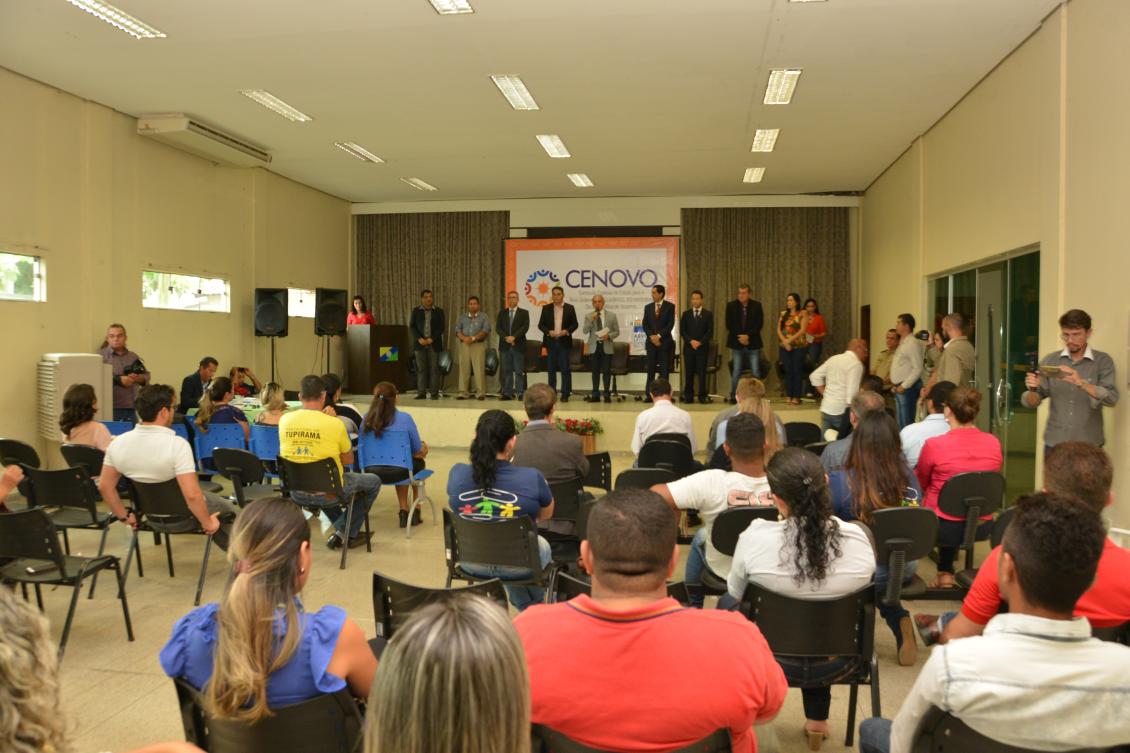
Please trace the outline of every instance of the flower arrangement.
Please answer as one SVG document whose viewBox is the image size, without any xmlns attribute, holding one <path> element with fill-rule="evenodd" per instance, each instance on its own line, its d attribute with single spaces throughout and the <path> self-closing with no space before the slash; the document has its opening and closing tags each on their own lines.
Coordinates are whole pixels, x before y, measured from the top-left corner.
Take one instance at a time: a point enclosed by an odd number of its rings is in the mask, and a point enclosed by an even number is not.
<svg viewBox="0 0 1130 753">
<path fill-rule="evenodd" d="M 595 436 L 603 433 L 603 428 L 599 420 L 592 418 L 573 418 L 563 419 L 558 417 L 556 420 L 556 427 L 562 431 L 580 436 Z M 525 428 L 529 420 L 523 420 L 521 428 Z"/>
</svg>

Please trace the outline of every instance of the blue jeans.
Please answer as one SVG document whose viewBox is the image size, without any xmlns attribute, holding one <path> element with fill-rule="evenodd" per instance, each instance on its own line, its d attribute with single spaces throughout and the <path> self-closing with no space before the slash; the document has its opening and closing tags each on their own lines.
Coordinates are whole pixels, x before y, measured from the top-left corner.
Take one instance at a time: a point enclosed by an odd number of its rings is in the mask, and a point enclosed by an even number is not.
<svg viewBox="0 0 1130 753">
<path fill-rule="evenodd" d="M 701 586 L 702 574 L 707 567 L 705 556 L 706 527 L 702 526 L 697 530 L 691 543 L 685 568 L 684 581 L 688 586 Z M 690 595 L 690 606 L 698 608 L 702 608 L 704 604 L 704 595 L 700 593 Z"/>
<path fill-rule="evenodd" d="M 795 347 L 790 350 L 786 350 L 782 347 L 779 351 L 779 356 L 784 365 L 786 388 L 786 393 L 789 398 L 801 398 L 803 394 L 803 382 L 805 378 L 804 365 L 807 347 Z"/>
<path fill-rule="evenodd" d="M 137 423 L 137 418 L 136 413 L 134 408 L 113 408 L 113 421 L 122 421 L 130 423 Z"/>
<path fill-rule="evenodd" d="M 892 605 L 885 605 L 882 600 L 888 583 L 889 570 L 886 565 L 878 565 L 876 570 L 874 579 L 875 583 L 876 603 L 879 612 L 894 634 L 897 648 L 901 648 L 902 642 L 902 636 L 899 627 L 899 622 L 901 618 L 909 616 L 909 612 L 899 603 Z M 918 560 L 906 562 L 904 573 L 903 585 L 907 584 L 914 578 L 918 564 Z"/>
<path fill-rule="evenodd" d="M 860 728 L 859 743 L 861 753 L 889 753 L 892 721 L 881 717 L 872 717 L 862 721 Z"/>
<path fill-rule="evenodd" d="M 532 577 L 530 569 L 520 567 L 470 563 L 459 563 L 462 570 L 471 575 L 487 578 L 498 578 L 502 580 L 517 580 Z M 545 589 L 532 586 L 504 585 L 511 604 L 520 612 L 532 605 L 545 602 Z M 539 535 L 538 540 L 539 558 L 543 571 L 552 559 L 552 551 L 549 542 Z"/>
<path fill-rule="evenodd" d="M 502 396 L 520 396 L 524 393 L 526 386 L 526 376 L 524 372 L 524 350 L 517 347 L 511 347 L 505 350 L 500 350 L 501 384 L 500 389 Z"/>
<path fill-rule="evenodd" d="M 731 400 L 735 399 L 736 389 L 743 370 L 747 364 L 752 374 L 759 379 L 763 375 L 759 374 L 760 364 L 760 349 L 756 349 L 748 348 L 736 348 L 731 350 L 731 387 L 729 396 Z"/>
<path fill-rule="evenodd" d="M 381 485 L 380 478 L 374 474 L 345 472 L 343 480 L 344 497 L 349 497 L 356 493 L 352 505 L 352 516 L 349 539 L 356 538 L 359 534 L 364 521 L 379 492 Z M 323 495 L 292 491 L 291 496 L 296 502 L 302 505 L 320 506 L 327 510 L 327 514 L 332 514 L 336 516 L 333 522 L 335 528 L 340 534 L 346 527 L 346 510 L 339 499 L 328 499 Z"/>
<path fill-rule="evenodd" d="M 821 412 L 821 427 L 823 431 L 830 429 L 834 429 L 838 432 L 839 431 L 845 414 L 832 415 Z"/>
<path fill-rule="evenodd" d="M 858 659 L 850 657 L 834 657 L 826 658 L 775 656 L 783 671 L 790 687 L 797 687 L 801 688 L 804 711 L 806 719 L 814 721 L 827 721 L 831 702 L 831 684 L 848 676 L 857 669 Z"/>
<path fill-rule="evenodd" d="M 894 392 L 897 419 L 900 430 L 915 421 L 916 408 L 922 387 L 922 382 L 918 381 L 913 387 L 906 389 L 903 393 Z"/>
<path fill-rule="evenodd" d="M 569 360 L 572 343 L 571 338 L 550 338 L 547 350 L 547 359 L 548 381 L 550 387 L 556 390 L 557 386 L 557 373 L 561 371 L 561 389 L 559 393 L 559 397 L 568 397 L 571 393 L 571 374 Z"/>
</svg>

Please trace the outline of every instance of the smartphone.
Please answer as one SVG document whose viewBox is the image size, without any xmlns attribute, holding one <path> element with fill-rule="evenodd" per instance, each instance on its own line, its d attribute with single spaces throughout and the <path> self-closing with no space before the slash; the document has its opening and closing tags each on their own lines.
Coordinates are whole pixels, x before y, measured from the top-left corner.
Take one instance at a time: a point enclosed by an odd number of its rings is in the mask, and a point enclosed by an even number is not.
<svg viewBox="0 0 1130 753">
<path fill-rule="evenodd" d="M 46 563 L 42 564 L 25 567 L 25 572 L 29 575 L 36 575 L 52 571 L 57 569 L 57 565 L 53 563 Z"/>
</svg>

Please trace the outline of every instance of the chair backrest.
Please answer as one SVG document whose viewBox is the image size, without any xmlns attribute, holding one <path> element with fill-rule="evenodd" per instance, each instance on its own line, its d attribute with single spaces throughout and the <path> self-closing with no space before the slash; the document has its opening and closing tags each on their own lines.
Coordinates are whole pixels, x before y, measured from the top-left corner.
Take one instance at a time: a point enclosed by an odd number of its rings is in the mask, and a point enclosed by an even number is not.
<svg viewBox="0 0 1130 753">
<path fill-rule="evenodd" d="M 971 549 L 976 539 L 978 520 L 999 510 L 1004 496 L 1005 486 L 1005 478 L 1000 473 L 993 471 L 975 471 L 952 475 L 943 485 L 938 496 L 938 507 L 943 513 L 966 520 L 965 540 L 961 546 L 962 549 Z"/>
<path fill-rule="evenodd" d="M 29 506 L 60 507 L 78 508 L 89 513 L 92 524 L 97 524 L 98 520 L 97 502 L 94 487 L 84 466 L 78 466 L 57 470 L 27 469 Z"/>
<path fill-rule="evenodd" d="M 175 434 L 191 444 L 192 444 L 192 440 L 189 435 L 188 429 L 184 423 L 178 422 L 174 422 L 171 428 Z"/>
<path fill-rule="evenodd" d="M 595 506 L 602 497 L 598 498 L 588 497 L 582 499 L 574 527 L 574 534 L 578 540 L 585 540 L 587 537 L 587 529 L 588 521 Z"/>
<path fill-rule="evenodd" d="M 532 740 L 531 753 L 604 753 L 599 749 L 592 748 L 575 741 L 562 733 L 542 725 L 534 724 L 532 728 Z M 676 749 L 668 749 L 669 753 L 728 753 L 733 749 L 729 729 L 719 729 L 708 736 L 687 746 Z"/>
<path fill-rule="evenodd" d="M 290 492 L 297 491 L 312 494 L 343 495 L 342 479 L 336 464 L 332 458 L 326 458 L 312 462 L 302 463 L 280 457 L 278 465 L 282 487 Z"/>
<path fill-rule="evenodd" d="M 105 453 L 94 446 L 66 443 L 61 445 L 60 450 L 65 461 L 72 467 L 81 467 L 85 469 L 89 477 L 95 478 L 100 475 Z"/>
<path fill-rule="evenodd" d="M 807 422 L 788 422 L 784 424 L 786 436 L 789 446 L 803 447 L 807 445 L 823 441 L 823 437 L 821 427 L 815 423 Z"/>
<path fill-rule="evenodd" d="M 663 432 L 650 435 L 645 442 L 660 441 L 672 441 L 682 443 L 689 449 L 691 446 L 690 438 L 687 434 L 675 432 Z"/>
<path fill-rule="evenodd" d="M 209 717 L 206 713 L 200 693 L 179 678 L 175 682 L 186 740 L 211 753 L 308 753 L 313 750 L 322 753 L 355 753 L 360 747 L 363 730 L 363 718 L 348 688 L 332 694 L 324 694 L 298 704 L 272 709 L 273 714 L 253 724 Z"/>
<path fill-rule="evenodd" d="M 115 421 L 102 421 L 112 436 L 117 436 L 129 432 L 135 427 L 134 423 L 126 421 Z"/>
<path fill-rule="evenodd" d="M 1092 626 L 1092 635 L 1100 640 L 1118 643 L 1130 646 L 1130 621 L 1115 626 L 1105 627 L 1098 627 Z"/>
<path fill-rule="evenodd" d="M 535 373 L 543 370 L 541 363 L 541 352 L 543 345 L 541 340 L 528 339 L 525 344 L 524 355 L 524 373 Z"/>
<path fill-rule="evenodd" d="M 628 488 L 649 488 L 657 484 L 666 484 L 677 480 L 678 476 L 672 471 L 665 468 L 630 468 L 620 472 L 617 476 L 615 482 L 615 489 Z"/>
<path fill-rule="evenodd" d="M 251 424 L 250 429 L 250 450 L 262 461 L 275 462 L 280 453 L 279 429 L 277 425 Z"/>
<path fill-rule="evenodd" d="M 299 401 L 300 397 L 299 391 L 295 390 L 284 390 L 284 401 L 291 402 Z"/>
<path fill-rule="evenodd" d="M 664 440 L 654 440 L 649 438 L 640 449 L 638 463 L 640 468 L 664 468 L 672 471 L 677 477 L 682 478 L 694 472 L 694 458 L 689 445 L 678 441 Z"/>
<path fill-rule="evenodd" d="M 216 448 L 226 448 L 245 449 L 246 445 L 242 426 L 236 423 L 210 424 L 206 433 L 197 427 L 195 431 L 194 441 L 196 449 L 197 459 L 201 463 L 206 460 L 211 459 Z"/>
<path fill-rule="evenodd" d="M 870 662 L 874 644 L 874 587 L 870 584 L 851 594 L 833 600 L 813 600 L 797 599 L 779 594 L 751 583 L 747 587 L 739 608 L 746 617 L 756 623 L 775 655 L 802 656 L 858 656 Z"/>
<path fill-rule="evenodd" d="M 571 371 L 579 370 L 583 368 L 584 362 L 584 351 L 585 341 L 574 338 L 571 341 L 571 346 L 569 356 L 569 367 Z"/>
<path fill-rule="evenodd" d="M 739 536 L 745 531 L 754 520 L 763 520 L 776 521 L 779 516 L 779 512 L 775 505 L 758 505 L 733 507 L 724 511 L 715 518 L 711 532 L 711 544 L 720 553 L 727 556 L 732 556 Z"/>
<path fill-rule="evenodd" d="M 579 516 L 581 497 L 583 493 L 583 482 L 579 477 L 568 481 L 560 482 L 549 485 L 554 502 L 553 520 L 562 520 L 576 522 Z"/>
<path fill-rule="evenodd" d="M 42 465 L 37 452 L 31 445 L 21 441 L 12 439 L 0 439 L 0 463 L 7 465 L 19 464 L 31 468 L 38 468 Z"/>
<path fill-rule="evenodd" d="M 218 473 L 231 480 L 235 486 L 244 486 L 262 483 L 265 475 L 262 463 L 257 456 L 246 450 L 235 448 L 217 447 L 213 454 L 213 463 Z"/>
<path fill-rule="evenodd" d="M 449 570 L 452 574 L 456 565 L 463 562 L 517 567 L 531 569 L 534 579 L 540 579 L 542 570 L 539 555 L 536 526 L 528 516 L 505 519 L 481 520 L 470 520 L 462 518 L 448 507 L 443 507 L 444 521 L 445 555 Z"/>
<path fill-rule="evenodd" d="M 407 469 L 410 473 L 413 466 L 410 434 L 403 430 L 385 429 L 379 437 L 374 433 L 366 430 L 361 433 L 358 444 L 359 463 L 362 469 L 380 466 Z"/>
<path fill-rule="evenodd" d="M 497 373 L 499 366 L 499 354 L 496 348 L 491 347 L 486 350 L 484 360 L 484 371 L 487 376 L 493 376 Z"/>
<path fill-rule="evenodd" d="M 959 753 L 963 751 L 974 751 L 978 753 L 1035 753 L 1035 749 L 1018 747 L 999 742 L 974 731 L 958 718 L 932 705 L 920 721 L 910 749 L 915 753 Z M 1064 753 L 1101 753 L 1125 750 L 1124 745 L 1112 748 L 1085 748 L 1073 749 Z"/>
<path fill-rule="evenodd" d="M 135 510 L 139 517 L 143 518 L 151 525 L 158 528 L 194 519 L 181 490 L 177 478 L 157 483 L 147 483 L 131 480 Z"/>
<path fill-rule="evenodd" d="M 990 537 L 991 546 L 995 548 L 1001 544 L 1005 533 L 1015 514 L 1016 508 L 1014 506 L 1006 509 L 1002 510 L 994 522 Z"/>
<path fill-rule="evenodd" d="M 45 510 L 38 508 L 31 508 L 0 515 L 0 560 L 27 558 L 35 560 L 43 560 L 55 564 L 61 574 L 65 574 L 64 550 L 60 543 L 57 530 Z"/>
<path fill-rule="evenodd" d="M 820 457 L 829 443 L 828 441 L 821 441 L 804 445 L 804 449 L 809 451 Z"/>
<path fill-rule="evenodd" d="M 433 588 L 411 585 L 392 578 L 378 571 L 374 571 L 372 585 L 373 604 L 377 636 L 387 640 L 391 638 L 412 612 L 424 606 L 446 598 L 454 598 L 464 594 L 476 594 L 487 597 L 507 609 L 507 596 L 501 580 L 494 579 L 458 588 Z"/>
<path fill-rule="evenodd" d="M 612 490 L 612 465 L 609 451 L 585 456 L 589 463 L 589 471 L 583 480 L 583 486 L 603 489 L 607 492 Z"/>
<path fill-rule="evenodd" d="M 610 371 L 616 375 L 626 375 L 629 370 L 629 343 L 617 341 L 613 343 L 613 351 L 610 363 Z"/>
<path fill-rule="evenodd" d="M 878 563 L 887 566 L 890 574 L 885 594 L 881 597 L 886 604 L 897 601 L 904 578 L 906 564 L 926 556 L 935 546 L 939 519 L 933 510 L 916 507 L 899 507 L 873 510 L 870 528 L 874 538 Z"/>
<path fill-rule="evenodd" d="M 561 571 L 556 574 L 554 580 L 554 592 L 551 597 L 554 603 L 564 602 L 583 594 L 591 596 L 591 582 L 582 579 Z"/>
</svg>

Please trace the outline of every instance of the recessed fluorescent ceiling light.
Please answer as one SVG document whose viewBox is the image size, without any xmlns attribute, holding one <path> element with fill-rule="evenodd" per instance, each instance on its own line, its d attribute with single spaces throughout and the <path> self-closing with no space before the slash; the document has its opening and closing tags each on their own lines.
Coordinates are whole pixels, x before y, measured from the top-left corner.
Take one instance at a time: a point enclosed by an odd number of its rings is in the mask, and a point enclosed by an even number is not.
<svg viewBox="0 0 1130 753">
<path fill-rule="evenodd" d="M 764 104 L 771 105 L 789 104 L 801 74 L 801 69 L 773 69 L 770 74 L 764 98 Z"/>
<path fill-rule="evenodd" d="M 384 163 L 381 158 L 355 143 L 351 142 L 335 142 L 334 145 L 348 154 L 360 160 L 375 163 Z"/>
<path fill-rule="evenodd" d="M 765 169 L 764 167 L 758 167 L 754 168 L 748 168 L 745 172 L 743 182 L 750 183 L 756 183 L 761 182 L 764 175 Z"/>
<path fill-rule="evenodd" d="M 429 0 L 434 9 L 441 15 L 464 14 L 474 13 L 474 10 L 470 4 L 469 0 Z"/>
<path fill-rule="evenodd" d="M 788 0 L 788 2 L 793 3 L 800 3 L 821 2 L 825 2 L 828 0 Z"/>
<path fill-rule="evenodd" d="M 535 136 L 549 156 L 553 158 L 567 158 L 571 156 L 560 137 L 555 134 L 544 134 Z"/>
<path fill-rule="evenodd" d="M 772 152 L 779 134 L 779 129 L 757 129 L 755 133 L 751 150 L 753 152 Z"/>
<path fill-rule="evenodd" d="M 143 22 L 115 6 L 95 0 L 65 0 L 71 4 L 91 14 L 124 32 L 138 39 L 159 38 L 165 38 L 166 34 Z"/>
<path fill-rule="evenodd" d="M 574 185 L 578 187 L 591 187 L 594 185 L 590 178 L 586 174 L 570 173 L 566 175 Z"/>
<path fill-rule="evenodd" d="M 240 90 L 243 95 L 283 117 L 294 122 L 309 122 L 313 119 L 265 90 Z"/>
<path fill-rule="evenodd" d="M 437 191 L 438 189 L 430 184 L 416 177 L 406 178 L 401 178 L 399 179 L 414 188 L 421 191 Z"/>
<path fill-rule="evenodd" d="M 519 110 L 539 110 L 538 105 L 518 75 L 492 75 L 491 78 L 500 91 L 514 109 Z"/>
</svg>

